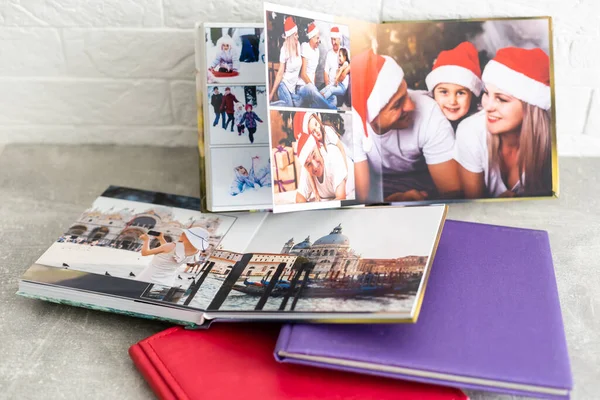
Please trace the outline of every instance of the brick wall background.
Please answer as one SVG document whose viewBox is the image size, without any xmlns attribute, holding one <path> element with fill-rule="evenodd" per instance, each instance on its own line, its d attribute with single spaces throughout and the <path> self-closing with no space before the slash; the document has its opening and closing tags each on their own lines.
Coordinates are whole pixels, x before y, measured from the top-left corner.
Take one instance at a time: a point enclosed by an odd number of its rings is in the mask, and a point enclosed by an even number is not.
<svg viewBox="0 0 600 400">
<path fill-rule="evenodd" d="M 196 122 L 194 78 L 194 23 L 205 21 L 233 21 L 261 22 L 263 2 L 254 0 L 0 0 L 0 143 L 23 142 L 148 144 L 196 146 Z M 373 20 L 434 19 L 505 16 L 551 15 L 554 19 L 554 41 L 559 151 L 560 155 L 600 155 L 600 3 L 594 0 L 374 0 L 308 0 L 302 1 L 283 0 L 278 3 L 344 16 Z"/>
</svg>

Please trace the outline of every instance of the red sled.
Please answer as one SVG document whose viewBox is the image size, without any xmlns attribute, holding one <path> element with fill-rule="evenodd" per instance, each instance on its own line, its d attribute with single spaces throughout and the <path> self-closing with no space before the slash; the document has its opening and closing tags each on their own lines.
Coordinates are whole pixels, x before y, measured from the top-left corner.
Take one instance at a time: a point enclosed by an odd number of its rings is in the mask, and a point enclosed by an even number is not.
<svg viewBox="0 0 600 400">
<path fill-rule="evenodd" d="M 223 78 L 234 77 L 239 75 L 239 72 L 235 71 L 229 72 L 221 72 L 214 70 L 212 72 L 214 76 L 215 77 L 219 78 Z"/>
</svg>

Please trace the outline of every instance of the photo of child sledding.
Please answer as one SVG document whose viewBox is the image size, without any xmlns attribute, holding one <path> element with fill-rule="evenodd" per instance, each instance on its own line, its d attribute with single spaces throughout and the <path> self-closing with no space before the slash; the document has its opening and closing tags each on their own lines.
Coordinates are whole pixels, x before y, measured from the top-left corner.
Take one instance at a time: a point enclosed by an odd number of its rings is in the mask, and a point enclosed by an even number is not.
<svg viewBox="0 0 600 400">
<path fill-rule="evenodd" d="M 272 184 L 271 165 L 268 147 L 239 146 L 241 147 L 222 147 L 210 149 L 210 154 L 212 167 L 210 177 L 212 184 L 212 204 L 216 207 L 224 208 L 242 205 L 262 206 L 269 207 L 272 203 Z"/>
<path fill-rule="evenodd" d="M 207 119 L 212 122 L 210 128 L 210 145 L 221 145 L 232 144 L 236 145 L 253 144 L 268 144 L 268 128 L 265 122 L 267 116 L 266 105 L 266 86 L 209 86 L 207 91 L 208 95 L 208 101 L 211 105 Z"/>
<path fill-rule="evenodd" d="M 206 62 L 207 66 L 207 82 L 228 84 L 239 83 L 264 83 L 264 46 L 260 43 L 264 41 L 263 28 L 241 27 L 207 27 L 205 33 Z"/>
</svg>

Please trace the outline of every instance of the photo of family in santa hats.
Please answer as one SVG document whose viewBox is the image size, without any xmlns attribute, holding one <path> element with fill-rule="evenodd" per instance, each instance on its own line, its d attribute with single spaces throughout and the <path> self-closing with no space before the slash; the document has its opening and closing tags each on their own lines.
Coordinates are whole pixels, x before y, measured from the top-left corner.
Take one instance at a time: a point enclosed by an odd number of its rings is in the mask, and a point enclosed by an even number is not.
<svg viewBox="0 0 600 400">
<path fill-rule="evenodd" d="M 519 21 L 453 22 L 448 24 L 459 24 L 463 32 L 469 32 L 468 24 L 477 24 L 468 40 L 453 43 L 450 37 L 444 37 L 444 47 L 439 49 L 427 71 L 422 68 L 427 62 L 426 52 L 419 49 L 420 45 L 431 50 L 432 22 L 412 23 L 412 30 L 404 24 L 387 24 L 377 39 L 376 49 L 365 49 L 352 57 L 352 73 L 359 78 L 352 82 L 353 130 L 353 156 L 357 200 L 362 203 L 397 202 L 437 200 L 553 196 L 552 160 L 553 132 L 551 117 L 551 65 L 548 46 L 549 20 L 544 18 Z M 521 24 L 515 32 L 534 32 L 540 36 L 529 35 L 523 48 L 517 39 L 503 40 L 501 46 L 490 46 L 499 31 L 505 31 L 513 23 Z M 383 53 L 402 41 L 402 35 L 413 41 L 406 53 Z M 443 38 L 444 23 L 437 23 L 435 29 L 441 28 Z M 425 88 L 419 85 L 424 80 Z"/>
<path fill-rule="evenodd" d="M 345 110 L 350 111 L 351 99 L 350 93 L 351 65 L 349 30 L 347 26 L 298 16 L 267 12 L 266 17 L 267 23 L 268 85 L 268 94 L 270 106 L 277 107 L 311 108 L 325 110 Z"/>
</svg>

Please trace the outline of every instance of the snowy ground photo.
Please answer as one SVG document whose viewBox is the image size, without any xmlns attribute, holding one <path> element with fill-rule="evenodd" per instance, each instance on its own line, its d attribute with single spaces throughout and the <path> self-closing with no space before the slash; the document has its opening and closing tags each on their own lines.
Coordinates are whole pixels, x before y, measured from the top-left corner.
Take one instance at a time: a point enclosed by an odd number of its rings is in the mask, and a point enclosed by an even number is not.
<svg viewBox="0 0 600 400">
<path fill-rule="evenodd" d="M 208 99 L 208 116 L 210 124 L 209 133 L 210 145 L 228 145 L 265 144 L 269 144 L 268 129 L 268 120 L 266 98 L 266 90 L 265 86 L 243 86 L 239 85 L 225 86 L 221 85 L 219 86 L 208 86 L 207 95 Z M 226 112 L 221 109 L 226 88 L 230 88 L 230 93 L 234 96 L 236 101 L 233 105 L 233 120 L 228 123 L 229 118 Z M 248 124 L 244 119 L 245 112 L 253 112 L 256 116 L 251 115 L 255 123 L 255 132 L 252 133 L 253 141 L 250 140 L 250 130 L 247 126 Z M 239 130 L 237 125 L 243 125 L 243 129 Z M 246 109 L 248 104 L 252 106 L 251 109 Z M 256 120 L 255 116 L 258 117 L 260 121 Z"/>
<path fill-rule="evenodd" d="M 213 207 L 252 206 L 270 206 L 272 202 L 272 194 L 271 189 L 272 183 L 268 147 L 239 147 L 217 148 L 211 149 L 211 169 L 212 201 Z"/>
<path fill-rule="evenodd" d="M 212 84 L 265 83 L 264 37 L 262 28 L 220 27 L 208 27 L 206 31 L 206 43 L 205 41 L 207 72 L 207 83 Z"/>
</svg>

